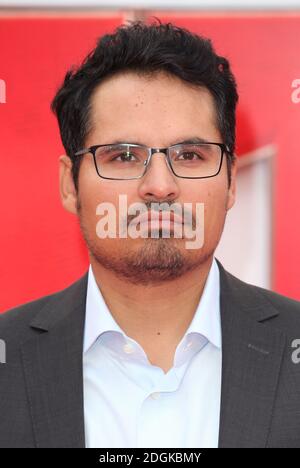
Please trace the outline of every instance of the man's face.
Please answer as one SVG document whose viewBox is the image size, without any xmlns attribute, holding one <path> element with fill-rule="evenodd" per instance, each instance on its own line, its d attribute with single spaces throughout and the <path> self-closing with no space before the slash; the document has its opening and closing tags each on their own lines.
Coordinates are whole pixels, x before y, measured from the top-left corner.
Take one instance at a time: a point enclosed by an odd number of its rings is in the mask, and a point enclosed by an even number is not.
<svg viewBox="0 0 300 468">
<path fill-rule="evenodd" d="M 164 154 L 160 153 L 154 154 L 147 172 L 141 179 L 131 180 L 108 180 L 100 178 L 96 172 L 91 153 L 84 155 L 80 169 L 78 184 L 78 195 L 72 187 L 72 194 L 62 197 L 65 208 L 79 216 L 80 226 L 90 254 L 91 262 L 95 262 L 110 270 L 124 280 L 137 284 L 152 285 L 175 279 L 200 266 L 211 257 L 220 239 L 224 224 L 227 210 L 233 205 L 235 192 L 235 167 L 232 168 L 232 179 L 230 189 L 228 185 L 226 159 L 224 155 L 221 170 L 217 176 L 204 179 L 186 179 L 176 177 L 170 170 L 166 163 Z M 211 142 L 222 142 L 216 123 L 213 98 L 206 88 L 194 88 L 176 78 L 162 73 L 146 78 L 127 72 L 108 79 L 97 88 L 92 97 L 92 129 L 85 143 L 85 147 L 101 144 L 108 144 L 118 141 L 137 143 L 153 147 L 166 147 L 184 140 L 199 137 Z M 168 237 L 149 238 L 99 238 L 96 231 L 96 226 L 100 216 L 96 214 L 96 207 L 103 202 L 113 203 L 119 216 L 119 195 L 127 195 L 127 205 L 138 202 L 146 204 L 149 209 L 151 202 L 179 203 L 183 207 L 185 203 L 191 203 L 195 223 L 196 203 L 204 203 L 204 245 L 197 249 L 187 249 L 185 238 L 175 238 L 172 234 Z M 61 157 L 61 181 L 71 187 L 71 179 L 70 167 L 66 170 L 67 157 Z"/>
</svg>

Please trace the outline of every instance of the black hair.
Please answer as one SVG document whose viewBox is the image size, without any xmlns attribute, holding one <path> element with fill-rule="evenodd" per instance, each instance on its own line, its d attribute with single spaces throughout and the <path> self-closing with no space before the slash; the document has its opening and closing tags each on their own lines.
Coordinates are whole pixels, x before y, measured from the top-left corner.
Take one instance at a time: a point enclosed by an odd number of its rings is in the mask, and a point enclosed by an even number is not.
<svg viewBox="0 0 300 468">
<path fill-rule="evenodd" d="M 156 17 L 157 23 L 147 24 L 142 21 L 131 21 L 118 27 L 113 34 L 106 34 L 98 39 L 96 47 L 89 53 L 79 66 L 72 66 L 68 71 L 51 104 L 51 110 L 57 115 L 62 142 L 66 152 L 72 161 L 72 173 L 76 190 L 78 190 L 78 179 L 81 157 L 74 157 L 74 153 L 84 147 L 86 138 L 91 128 L 91 97 L 94 90 L 104 79 L 121 72 L 131 71 L 141 75 L 150 75 L 159 72 L 164 72 L 177 77 L 186 82 L 197 86 L 206 87 L 212 95 L 215 105 L 217 125 L 224 143 L 231 149 L 227 155 L 228 180 L 230 185 L 231 165 L 235 158 L 234 154 L 235 146 L 235 115 L 238 98 L 236 81 L 231 71 L 229 62 L 226 58 L 216 54 L 210 39 L 197 35 L 186 29 L 176 26 L 171 23 L 163 23 Z"/>
</svg>

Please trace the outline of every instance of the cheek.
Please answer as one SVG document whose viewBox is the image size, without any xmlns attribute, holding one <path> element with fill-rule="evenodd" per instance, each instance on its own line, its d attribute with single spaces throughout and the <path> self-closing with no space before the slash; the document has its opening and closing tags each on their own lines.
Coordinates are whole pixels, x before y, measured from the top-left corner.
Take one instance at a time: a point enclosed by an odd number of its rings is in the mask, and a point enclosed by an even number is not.
<svg viewBox="0 0 300 468">
<path fill-rule="evenodd" d="M 218 193 L 214 192 L 210 192 L 209 194 L 208 192 L 205 202 L 205 215 L 208 220 L 212 220 L 217 221 L 219 218 L 221 222 L 224 216 L 225 216 L 226 210 L 225 211 L 226 197 L 223 191 Z"/>
<path fill-rule="evenodd" d="M 81 202 L 82 208 L 84 208 L 90 212 L 91 210 L 95 213 L 97 205 L 100 203 L 107 202 L 113 203 L 114 199 L 114 192 L 117 188 L 114 189 L 112 185 L 113 181 L 103 179 L 99 177 L 96 171 L 92 158 L 86 158 L 82 163 L 79 175 L 79 195 Z"/>
<path fill-rule="evenodd" d="M 79 195 L 81 206 L 81 216 L 85 225 L 89 231 L 95 231 L 98 221 L 105 216 L 106 218 L 109 212 L 112 214 L 118 226 L 120 203 L 124 210 L 129 204 L 136 200 L 136 196 L 134 196 L 136 189 L 135 187 L 128 187 L 128 182 L 127 184 L 121 181 L 113 181 L 102 179 L 96 174 L 96 178 L 91 174 L 89 178 L 86 173 L 80 180 L 80 191 Z"/>
<path fill-rule="evenodd" d="M 204 179 L 199 183 L 193 187 L 192 185 L 181 190 L 181 198 L 183 202 L 188 203 L 192 203 L 194 208 L 197 203 L 204 203 L 205 212 L 210 215 L 217 211 L 220 212 L 224 211 L 226 202 L 228 195 L 228 189 L 225 180 L 216 178 L 215 180 Z"/>
<path fill-rule="evenodd" d="M 204 183 L 195 191 L 193 191 L 193 198 L 190 191 L 185 200 L 193 202 L 193 210 L 196 216 L 196 203 L 203 203 L 204 207 L 204 220 L 205 232 L 211 236 L 214 232 L 218 233 L 223 226 L 226 214 L 226 203 L 228 195 L 226 180 L 222 181 L 222 183 L 217 179 L 213 181 L 203 181 Z"/>
</svg>

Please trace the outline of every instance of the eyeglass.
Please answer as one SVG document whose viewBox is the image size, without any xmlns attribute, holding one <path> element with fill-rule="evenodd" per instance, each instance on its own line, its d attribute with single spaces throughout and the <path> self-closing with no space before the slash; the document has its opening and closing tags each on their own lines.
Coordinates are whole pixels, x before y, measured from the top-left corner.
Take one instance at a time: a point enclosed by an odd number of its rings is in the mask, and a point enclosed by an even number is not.
<svg viewBox="0 0 300 468">
<path fill-rule="evenodd" d="M 206 142 L 205 143 L 189 144 L 177 144 L 164 148 L 151 148 L 143 145 L 122 143 L 116 144 L 94 145 L 88 148 L 77 151 L 73 156 L 80 156 L 88 153 L 92 153 L 97 173 L 101 178 L 115 180 L 126 180 L 142 178 L 146 172 L 154 153 L 164 153 L 166 158 L 167 164 L 174 175 L 181 178 L 194 179 L 208 178 L 216 176 L 220 171 L 222 164 L 224 153 L 231 154 L 230 149 L 224 143 Z"/>
</svg>

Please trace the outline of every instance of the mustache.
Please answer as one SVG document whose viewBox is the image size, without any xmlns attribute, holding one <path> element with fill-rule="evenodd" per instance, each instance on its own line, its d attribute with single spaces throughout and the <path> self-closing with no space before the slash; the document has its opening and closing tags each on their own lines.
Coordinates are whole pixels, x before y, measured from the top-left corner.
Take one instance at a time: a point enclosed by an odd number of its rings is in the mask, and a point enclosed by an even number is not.
<svg viewBox="0 0 300 468">
<path fill-rule="evenodd" d="M 196 221 L 191 210 L 188 211 L 188 215 L 186 219 L 184 219 L 187 212 L 186 206 L 183 210 L 180 203 L 176 203 L 174 208 L 174 202 L 166 201 L 147 201 L 142 203 L 147 211 L 157 211 L 163 213 L 173 212 L 181 216 L 183 220 L 184 224 L 189 224 L 194 230 L 196 227 Z M 127 214 L 127 223 L 128 225 L 140 214 Z M 161 205 L 163 205 L 163 209 L 160 208 Z M 180 205 L 180 210 L 177 205 Z M 141 210 L 136 210 L 139 212 Z M 192 224 L 190 221 L 191 218 Z"/>
</svg>

